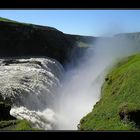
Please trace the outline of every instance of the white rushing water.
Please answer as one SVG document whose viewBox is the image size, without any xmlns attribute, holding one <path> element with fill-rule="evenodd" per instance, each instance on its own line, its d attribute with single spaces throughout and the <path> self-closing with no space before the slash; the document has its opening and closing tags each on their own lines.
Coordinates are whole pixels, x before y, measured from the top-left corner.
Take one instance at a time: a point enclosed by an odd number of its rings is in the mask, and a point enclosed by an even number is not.
<svg viewBox="0 0 140 140">
<path fill-rule="evenodd" d="M 0 92 L 4 100 L 8 100 L 12 105 L 12 109 L 10 110 L 10 114 L 15 117 L 19 119 L 25 119 L 29 121 L 34 126 L 32 127 L 48 130 L 54 129 L 56 121 L 55 123 L 56 118 L 55 117 L 56 115 L 51 105 L 56 95 L 56 88 L 61 85 L 60 84 L 60 80 L 64 72 L 62 66 L 56 61 L 52 59 L 48 58 L 33 58 L 29 59 L 0 59 Z"/>
</svg>

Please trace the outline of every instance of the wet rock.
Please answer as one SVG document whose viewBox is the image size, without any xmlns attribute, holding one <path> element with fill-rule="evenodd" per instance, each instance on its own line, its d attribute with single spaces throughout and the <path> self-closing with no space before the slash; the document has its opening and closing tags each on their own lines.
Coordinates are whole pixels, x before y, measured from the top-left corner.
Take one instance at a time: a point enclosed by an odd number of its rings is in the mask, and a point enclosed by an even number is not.
<svg viewBox="0 0 140 140">
<path fill-rule="evenodd" d="M 5 102 L 0 102 L 0 121 L 5 120 L 15 120 L 16 118 L 10 115 L 11 106 L 8 104 L 3 103 Z"/>
</svg>

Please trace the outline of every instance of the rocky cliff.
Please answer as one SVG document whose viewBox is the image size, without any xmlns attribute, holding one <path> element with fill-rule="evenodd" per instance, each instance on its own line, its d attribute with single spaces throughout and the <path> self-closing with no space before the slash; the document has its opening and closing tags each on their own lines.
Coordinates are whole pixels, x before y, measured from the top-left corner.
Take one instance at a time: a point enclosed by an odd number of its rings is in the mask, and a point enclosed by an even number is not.
<svg viewBox="0 0 140 140">
<path fill-rule="evenodd" d="M 66 60 L 68 60 L 68 56 L 70 55 L 71 50 L 73 46 L 72 42 L 68 39 L 67 39 L 63 33 L 53 28 L 46 27 L 29 24 L 25 24 L 8 22 L 2 22 L 4 21 L 0 22 L 0 56 L 7 57 L 14 57 L 21 56 L 19 57 L 26 56 L 45 56 L 50 57 L 56 59 L 62 63 L 65 63 Z"/>
<path fill-rule="evenodd" d="M 27 24 L 13 21 L 2 18 L 0 18 L 0 57 L 13 57 L 34 56 L 45 56 L 53 58 L 57 60 L 61 63 L 63 64 L 69 61 L 73 48 L 78 46 L 77 43 L 78 41 L 85 42 L 91 41 L 94 40 L 94 37 L 79 36 L 73 35 L 64 34 L 64 33 L 54 28 L 50 27 L 37 25 L 31 24 Z"/>
</svg>

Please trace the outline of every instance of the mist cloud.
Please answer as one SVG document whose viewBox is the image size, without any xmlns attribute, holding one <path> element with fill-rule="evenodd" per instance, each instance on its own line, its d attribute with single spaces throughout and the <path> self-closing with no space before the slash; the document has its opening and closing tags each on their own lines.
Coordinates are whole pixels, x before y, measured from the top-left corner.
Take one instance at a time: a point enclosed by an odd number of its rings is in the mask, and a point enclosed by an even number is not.
<svg viewBox="0 0 140 140">
<path fill-rule="evenodd" d="M 79 60 L 80 65 L 77 67 L 72 67 L 67 71 L 63 82 L 61 87 L 58 92 L 59 98 L 56 102 L 57 109 L 58 119 L 57 129 L 66 130 L 73 130 L 77 129 L 77 126 L 81 118 L 91 111 L 93 107 L 100 98 L 101 92 L 101 87 L 104 81 L 105 76 L 109 69 L 121 59 L 128 56 L 133 54 L 140 50 L 138 47 L 136 47 L 133 41 L 126 38 L 121 39 L 117 37 L 113 38 L 109 38 L 101 39 L 93 43 L 92 45 L 93 46 L 88 48 L 84 56 L 80 59 Z"/>
</svg>

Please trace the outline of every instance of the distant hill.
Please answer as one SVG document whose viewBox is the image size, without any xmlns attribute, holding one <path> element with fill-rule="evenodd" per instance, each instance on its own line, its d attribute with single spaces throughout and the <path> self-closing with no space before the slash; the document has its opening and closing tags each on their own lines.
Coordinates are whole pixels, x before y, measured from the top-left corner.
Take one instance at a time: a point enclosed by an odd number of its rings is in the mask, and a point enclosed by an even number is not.
<svg viewBox="0 0 140 140">
<path fill-rule="evenodd" d="M 17 24 L 17 21 L 11 20 L 6 18 L 0 17 L 0 21 L 7 22 L 16 22 Z"/>
</svg>

